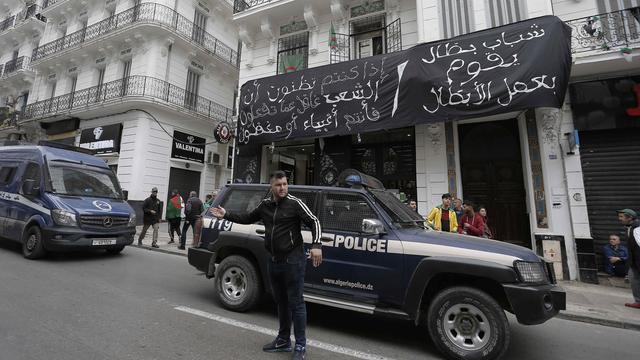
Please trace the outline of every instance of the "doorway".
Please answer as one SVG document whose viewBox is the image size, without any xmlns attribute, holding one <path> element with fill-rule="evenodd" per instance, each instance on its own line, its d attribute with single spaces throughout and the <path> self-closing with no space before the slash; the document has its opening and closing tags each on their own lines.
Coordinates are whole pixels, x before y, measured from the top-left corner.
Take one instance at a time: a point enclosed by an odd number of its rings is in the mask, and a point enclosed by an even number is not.
<svg viewBox="0 0 640 360">
<path fill-rule="evenodd" d="M 171 191 L 176 188 L 186 204 L 190 191 L 197 191 L 199 197 L 203 198 L 199 192 L 200 190 L 200 181 L 201 173 L 197 171 L 186 170 L 172 167 L 170 171 L 169 185 L 167 193 L 167 203 L 171 195 Z"/>
<path fill-rule="evenodd" d="M 518 124 L 516 119 L 458 125 L 460 144 L 460 162 L 464 199 L 473 201 L 477 207 L 484 206 L 488 213 L 489 225 L 494 232 L 495 239 L 531 248 L 531 242 L 530 225 L 527 210 L 521 151 L 519 137 Z"/>
</svg>

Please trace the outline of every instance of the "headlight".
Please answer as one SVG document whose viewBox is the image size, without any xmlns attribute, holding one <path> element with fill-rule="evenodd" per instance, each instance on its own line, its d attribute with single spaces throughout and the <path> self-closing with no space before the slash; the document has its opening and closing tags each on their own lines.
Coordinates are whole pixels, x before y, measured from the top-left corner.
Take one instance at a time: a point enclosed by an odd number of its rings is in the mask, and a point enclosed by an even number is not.
<svg viewBox="0 0 640 360">
<path fill-rule="evenodd" d="M 129 218 L 128 227 L 136 226 L 137 219 L 135 214 L 131 214 Z"/>
<path fill-rule="evenodd" d="M 514 267 L 520 277 L 521 281 L 528 283 L 544 283 L 548 282 L 545 269 L 545 264 L 542 262 L 536 262 L 514 261 Z"/>
<path fill-rule="evenodd" d="M 52 217 L 54 221 L 57 225 L 66 226 L 77 226 L 76 215 L 72 212 L 60 209 L 53 209 L 52 212 Z"/>
</svg>

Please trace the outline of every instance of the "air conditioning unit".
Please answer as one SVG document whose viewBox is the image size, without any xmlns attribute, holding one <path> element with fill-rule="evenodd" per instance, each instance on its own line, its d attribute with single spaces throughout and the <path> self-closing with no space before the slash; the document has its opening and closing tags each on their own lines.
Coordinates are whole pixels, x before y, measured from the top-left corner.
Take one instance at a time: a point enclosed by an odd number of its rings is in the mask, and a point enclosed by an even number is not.
<svg viewBox="0 0 640 360">
<path fill-rule="evenodd" d="M 209 151 L 207 154 L 207 164 L 216 166 L 220 166 L 221 164 L 221 159 L 220 154 Z"/>
</svg>

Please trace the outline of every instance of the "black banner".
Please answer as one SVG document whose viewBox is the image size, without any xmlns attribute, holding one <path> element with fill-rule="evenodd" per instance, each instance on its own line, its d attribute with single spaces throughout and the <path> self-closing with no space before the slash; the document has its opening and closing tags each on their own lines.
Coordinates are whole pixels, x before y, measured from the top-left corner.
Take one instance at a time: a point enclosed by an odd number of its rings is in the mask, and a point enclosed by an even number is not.
<svg viewBox="0 0 640 360">
<path fill-rule="evenodd" d="M 122 124 L 112 124 L 114 125 L 101 126 L 93 128 L 83 129 L 81 133 L 79 147 L 92 150 L 98 154 L 119 152 L 121 139 Z"/>
<path fill-rule="evenodd" d="M 171 157 L 181 159 L 204 163 L 205 149 L 205 139 L 203 138 L 188 134 L 178 131 L 174 131 Z"/>
<path fill-rule="evenodd" d="M 570 28 L 556 17 L 546 16 L 469 34 L 446 40 L 418 45 L 408 50 L 293 72 L 246 82 L 241 89 L 237 140 L 240 145 L 264 143 L 296 138 L 334 136 L 410 126 L 418 124 L 473 118 L 537 107 L 562 107 L 571 67 Z"/>
</svg>

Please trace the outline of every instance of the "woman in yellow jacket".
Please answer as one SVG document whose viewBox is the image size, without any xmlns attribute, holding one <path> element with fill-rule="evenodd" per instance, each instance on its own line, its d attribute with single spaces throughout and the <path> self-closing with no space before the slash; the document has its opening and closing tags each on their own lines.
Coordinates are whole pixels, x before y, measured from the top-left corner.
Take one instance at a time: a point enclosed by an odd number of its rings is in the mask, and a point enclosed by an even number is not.
<svg viewBox="0 0 640 360">
<path fill-rule="evenodd" d="M 427 225 L 433 229 L 438 231 L 457 232 L 458 226 L 456 212 L 450 207 L 452 196 L 448 193 L 442 194 L 442 204 L 435 207 L 431 210 L 426 219 Z"/>
</svg>

